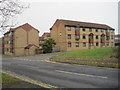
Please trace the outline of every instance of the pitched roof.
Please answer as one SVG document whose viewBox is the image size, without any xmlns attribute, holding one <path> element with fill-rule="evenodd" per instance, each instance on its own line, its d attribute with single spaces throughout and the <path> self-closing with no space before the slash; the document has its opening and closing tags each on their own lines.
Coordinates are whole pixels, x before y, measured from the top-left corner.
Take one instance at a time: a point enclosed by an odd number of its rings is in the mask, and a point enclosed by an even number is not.
<svg viewBox="0 0 120 90">
<path fill-rule="evenodd" d="M 41 36 L 44 37 L 50 37 L 50 33 L 46 32 Z"/>
<path fill-rule="evenodd" d="M 18 28 L 22 28 L 27 31 L 31 30 L 32 28 L 38 31 L 38 32 L 40 32 L 29 24 L 27 23 L 24 24 L 15 28 L 10 28 L 10 30 L 4 34 L 10 33 L 8 32 L 13 31 L 14 31 L 18 29 Z"/>
<path fill-rule="evenodd" d="M 114 30 L 115 29 L 105 24 L 100 24 L 87 22 L 74 21 L 70 20 L 57 19 L 56 21 L 60 21 L 62 23 L 67 26 L 75 26 L 84 27 L 95 28 L 106 29 L 110 29 Z"/>
<path fill-rule="evenodd" d="M 42 41 L 45 39 L 43 37 L 39 37 L 39 40 Z"/>
<path fill-rule="evenodd" d="M 32 47 L 33 46 L 37 47 L 38 49 L 39 47 L 33 44 L 30 44 L 25 47 L 24 48 L 24 49 L 28 49 Z"/>
</svg>

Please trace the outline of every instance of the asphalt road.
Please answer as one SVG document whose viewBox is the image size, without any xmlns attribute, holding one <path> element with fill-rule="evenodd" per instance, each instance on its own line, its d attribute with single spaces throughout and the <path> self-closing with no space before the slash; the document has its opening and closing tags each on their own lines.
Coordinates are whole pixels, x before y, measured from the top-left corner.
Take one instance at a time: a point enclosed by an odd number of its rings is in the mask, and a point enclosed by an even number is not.
<svg viewBox="0 0 120 90">
<path fill-rule="evenodd" d="M 49 62 L 31 60 L 32 61 L 26 60 L 25 61 L 22 57 L 21 60 L 16 58 L 3 58 L 2 61 L 2 69 L 6 71 L 9 71 L 22 76 L 25 77 L 45 83 L 55 86 L 67 88 L 118 88 L 118 70 L 108 69 L 99 68 L 83 66 L 68 65 L 64 64 L 51 63 Z M 42 61 L 42 58 L 41 59 Z"/>
</svg>

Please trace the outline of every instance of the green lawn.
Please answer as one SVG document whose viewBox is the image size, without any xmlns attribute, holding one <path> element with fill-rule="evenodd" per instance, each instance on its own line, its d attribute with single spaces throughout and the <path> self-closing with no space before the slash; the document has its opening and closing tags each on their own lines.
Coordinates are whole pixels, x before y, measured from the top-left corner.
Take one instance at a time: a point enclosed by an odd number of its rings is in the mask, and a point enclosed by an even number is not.
<svg viewBox="0 0 120 90">
<path fill-rule="evenodd" d="M 112 59 L 111 56 L 113 56 L 113 49 L 118 48 L 116 47 L 104 47 L 106 48 L 102 48 L 90 49 L 82 50 L 70 52 L 60 54 L 56 56 L 52 57 L 53 58 L 59 58 L 70 59 L 68 58 L 73 59 L 91 59 L 95 60 L 99 59 L 104 60 L 109 59 L 107 60 Z"/>
<path fill-rule="evenodd" d="M 2 78 L 2 83 L 0 80 L 0 84 L 2 84 L 2 88 L 43 88 L 39 86 L 25 81 L 21 80 L 10 75 L 5 73 L 0 72 L 0 78 Z"/>
<path fill-rule="evenodd" d="M 104 47 L 106 48 L 102 48 L 90 49 L 82 50 L 70 52 L 63 53 L 55 56 L 50 59 L 52 61 L 63 63 L 73 64 L 86 65 L 95 66 L 110 67 L 120 68 L 120 65 L 118 63 L 118 47 Z"/>
<path fill-rule="evenodd" d="M 95 61 L 97 62 L 87 61 L 82 61 L 68 60 L 56 59 L 53 61 L 63 63 L 72 64 L 85 65 L 94 66 L 107 67 L 116 68 L 120 68 L 120 65 L 118 63 L 114 63 L 104 62 L 99 62 Z"/>
<path fill-rule="evenodd" d="M 0 75 L 1 77 L 2 75 L 2 85 L 5 86 L 3 85 L 8 85 L 13 83 L 13 84 L 17 82 L 18 82 L 22 81 L 9 75 L 4 73 L 3 73 L 1 74 Z"/>
</svg>

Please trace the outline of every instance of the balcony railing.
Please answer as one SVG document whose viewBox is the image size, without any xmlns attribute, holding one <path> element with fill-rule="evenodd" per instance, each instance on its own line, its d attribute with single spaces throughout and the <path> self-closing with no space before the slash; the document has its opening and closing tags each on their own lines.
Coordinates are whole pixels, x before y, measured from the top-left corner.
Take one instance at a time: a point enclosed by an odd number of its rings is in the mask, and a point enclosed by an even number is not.
<svg viewBox="0 0 120 90">
<path fill-rule="evenodd" d="M 75 30 L 75 35 L 80 35 L 80 31 L 79 30 Z"/>
<path fill-rule="evenodd" d="M 93 39 L 89 39 L 89 43 L 93 43 L 95 41 Z"/>
<path fill-rule="evenodd" d="M 81 38 L 79 37 L 75 37 L 75 40 L 79 40 Z"/>
<path fill-rule="evenodd" d="M 101 43 L 105 43 L 105 39 L 101 39 Z"/>
</svg>

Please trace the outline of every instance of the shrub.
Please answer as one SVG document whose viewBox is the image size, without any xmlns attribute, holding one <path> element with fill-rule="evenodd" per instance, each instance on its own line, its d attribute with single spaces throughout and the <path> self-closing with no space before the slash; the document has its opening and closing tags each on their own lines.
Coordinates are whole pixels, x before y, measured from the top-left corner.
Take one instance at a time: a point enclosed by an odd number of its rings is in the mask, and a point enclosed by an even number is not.
<svg viewBox="0 0 120 90">
<path fill-rule="evenodd" d="M 53 49 L 53 46 L 56 44 L 54 40 L 50 38 L 46 40 L 45 41 L 42 45 L 42 49 L 43 53 L 51 53 Z"/>
</svg>

